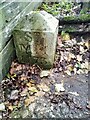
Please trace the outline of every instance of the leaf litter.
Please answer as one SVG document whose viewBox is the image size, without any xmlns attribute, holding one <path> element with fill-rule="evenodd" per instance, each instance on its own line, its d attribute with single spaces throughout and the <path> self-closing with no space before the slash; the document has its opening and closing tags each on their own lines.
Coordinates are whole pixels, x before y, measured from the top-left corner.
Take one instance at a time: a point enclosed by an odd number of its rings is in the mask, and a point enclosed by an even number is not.
<svg viewBox="0 0 90 120">
<path fill-rule="evenodd" d="M 4 112 L 6 112 L 6 116 L 16 109 L 16 108 L 27 107 L 32 103 L 39 97 L 44 97 L 49 99 L 53 104 L 57 104 L 62 101 L 65 101 L 68 105 L 69 107 L 72 103 L 78 108 L 79 105 L 77 105 L 69 98 L 68 94 L 70 94 L 76 97 L 80 95 L 76 92 L 71 92 L 66 91 L 64 84 L 65 81 L 61 80 L 61 82 L 57 83 L 54 78 L 53 76 L 53 73 L 57 73 L 62 72 L 64 76 L 66 74 L 70 76 L 78 74 L 84 73 L 88 74 L 89 69 L 88 65 L 89 65 L 89 42 L 86 42 L 82 40 L 82 42 L 79 42 L 75 39 L 70 39 L 69 33 L 64 36 L 58 36 L 57 47 L 56 52 L 56 56 L 54 64 L 54 68 L 51 72 L 51 70 L 42 70 L 39 66 L 35 64 L 31 66 L 28 64 L 21 64 L 16 61 L 12 62 L 12 64 L 10 70 L 10 71 L 5 79 L 5 80 L 2 81 L 2 88 L 4 92 L 4 102 L 0 104 L 1 105 L 0 110 Z M 50 76 L 52 76 L 53 78 L 54 83 L 52 82 L 52 78 L 50 82 Z M 43 79 L 44 78 L 47 78 L 48 81 L 45 79 L 45 83 Z"/>
</svg>

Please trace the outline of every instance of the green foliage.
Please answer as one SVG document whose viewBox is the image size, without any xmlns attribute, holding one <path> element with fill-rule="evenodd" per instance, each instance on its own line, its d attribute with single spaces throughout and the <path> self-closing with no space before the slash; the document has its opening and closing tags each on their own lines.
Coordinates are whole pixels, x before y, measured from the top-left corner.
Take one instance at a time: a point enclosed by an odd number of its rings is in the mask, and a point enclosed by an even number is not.
<svg viewBox="0 0 90 120">
<path fill-rule="evenodd" d="M 57 11 L 57 7 L 59 7 L 59 4 L 53 4 L 52 6 L 48 6 L 50 5 L 44 3 L 42 6 L 42 9 L 53 15 L 58 15 L 59 13 L 59 11 Z"/>
<path fill-rule="evenodd" d="M 90 20 L 90 15 L 88 14 L 82 14 L 76 17 L 77 16 L 68 16 L 64 17 L 64 20 L 67 21 L 74 21 L 72 20 L 77 21 L 75 20 L 85 21 Z"/>
<path fill-rule="evenodd" d="M 59 14 L 62 10 L 65 11 L 70 12 L 72 7 L 73 7 L 73 3 L 69 3 L 64 1 L 59 2 L 61 3 L 52 3 L 54 4 L 47 3 L 43 3 L 40 9 L 42 9 L 55 16 Z"/>
<path fill-rule="evenodd" d="M 70 21 L 80 21 L 78 20 L 83 21 L 90 20 L 90 15 L 88 14 L 86 14 L 88 10 L 88 8 L 86 8 L 82 9 L 78 15 L 80 16 L 78 16 L 76 15 L 74 10 L 73 9 L 72 11 L 73 7 L 78 6 L 78 3 L 75 3 L 75 4 L 72 2 L 67 2 L 64 0 L 63 0 L 58 3 L 49 3 L 51 2 L 43 3 L 41 7 L 41 8 L 38 9 L 42 9 L 46 11 L 54 16 L 56 16 L 60 14 L 61 16 L 61 20 Z"/>
</svg>

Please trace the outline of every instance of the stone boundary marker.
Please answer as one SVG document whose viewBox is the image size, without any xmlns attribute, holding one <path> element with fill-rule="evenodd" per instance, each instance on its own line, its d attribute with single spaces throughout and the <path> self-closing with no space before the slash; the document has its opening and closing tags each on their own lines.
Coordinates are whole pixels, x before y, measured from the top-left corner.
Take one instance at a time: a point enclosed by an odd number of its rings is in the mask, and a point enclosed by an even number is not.
<svg viewBox="0 0 90 120">
<path fill-rule="evenodd" d="M 12 32 L 14 28 L 18 23 L 19 22 L 21 21 L 23 17 L 31 11 L 36 9 L 43 1 L 44 0 L 29 0 L 29 2 L 17 2 L 17 0 L 11 0 L 7 2 L 6 0 L 2 0 L 0 3 L 0 80 L 2 80 L 2 79 L 6 74 L 9 69 L 11 62 L 14 56 L 14 50 L 13 41 L 11 39 Z"/>
<path fill-rule="evenodd" d="M 33 64 L 37 63 L 42 69 L 49 69 L 53 66 L 55 54 L 56 48 L 56 44 L 58 32 L 58 25 L 59 21 L 54 17 L 50 14 L 45 11 L 33 11 L 32 13 L 25 18 L 16 26 L 14 32 L 13 30 L 14 41 L 16 49 L 16 54 L 19 62 L 22 63 L 28 63 Z"/>
</svg>

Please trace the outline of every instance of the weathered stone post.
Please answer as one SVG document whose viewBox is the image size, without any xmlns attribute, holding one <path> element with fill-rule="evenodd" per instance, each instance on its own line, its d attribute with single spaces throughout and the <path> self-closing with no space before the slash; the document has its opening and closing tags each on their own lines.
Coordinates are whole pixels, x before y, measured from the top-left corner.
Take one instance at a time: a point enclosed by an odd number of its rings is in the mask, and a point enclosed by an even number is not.
<svg viewBox="0 0 90 120">
<path fill-rule="evenodd" d="M 20 0 L 20 2 L 17 0 L 0 0 L 0 81 L 2 80 L 5 75 L 6 75 L 9 70 L 11 63 L 14 58 L 14 49 L 13 42 L 11 38 L 12 32 L 14 28 L 18 23 L 19 22 L 21 21 L 23 17 L 31 11 L 34 10 L 40 6 L 43 1 L 44 0 L 31 0 L 27 1 L 27 0 L 25 2 L 22 0 Z"/>
<path fill-rule="evenodd" d="M 27 15 L 27 17 L 23 19 L 23 21 L 19 24 L 16 27 L 13 33 L 15 46 L 16 48 L 16 52 L 19 62 L 24 63 L 30 63 L 32 64 L 37 63 L 41 67 L 47 69 L 52 67 L 54 60 L 55 52 L 56 48 L 56 44 L 58 31 L 58 20 L 50 14 L 44 11 L 40 11 L 36 12 L 34 10 L 31 14 Z"/>
</svg>

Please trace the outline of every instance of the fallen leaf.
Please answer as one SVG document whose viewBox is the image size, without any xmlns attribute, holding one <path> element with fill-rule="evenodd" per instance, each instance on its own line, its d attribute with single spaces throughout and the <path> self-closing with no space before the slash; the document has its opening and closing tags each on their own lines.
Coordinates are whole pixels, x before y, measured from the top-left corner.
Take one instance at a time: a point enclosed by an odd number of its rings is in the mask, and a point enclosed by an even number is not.
<svg viewBox="0 0 90 120">
<path fill-rule="evenodd" d="M 17 69 L 18 71 L 22 69 L 22 65 L 20 64 L 16 67 L 16 71 Z"/>
<path fill-rule="evenodd" d="M 45 84 L 42 83 L 36 87 L 39 87 L 39 89 L 45 91 L 46 92 L 50 91 L 50 88 Z"/>
<path fill-rule="evenodd" d="M 63 83 L 59 84 L 55 84 L 55 88 L 56 92 L 61 92 L 59 91 L 64 92 L 65 90 L 65 89 L 63 85 Z"/>
<path fill-rule="evenodd" d="M 30 82 L 26 84 L 28 87 L 31 87 L 32 85 Z"/>
<path fill-rule="evenodd" d="M 85 70 L 85 74 L 88 74 L 88 70 Z"/>
<path fill-rule="evenodd" d="M 26 96 L 27 94 L 27 90 L 28 92 L 27 88 L 23 90 L 20 94 L 22 96 Z"/>
<path fill-rule="evenodd" d="M 78 61 L 82 61 L 82 55 L 77 55 L 77 59 Z"/>
<path fill-rule="evenodd" d="M 69 93 L 76 96 L 78 96 L 80 95 L 76 92 L 67 92 Z"/>
<path fill-rule="evenodd" d="M 31 103 L 35 101 L 35 96 L 31 96 L 25 100 L 25 105 L 26 107 Z"/>
<path fill-rule="evenodd" d="M 31 84 L 35 84 L 36 83 L 34 79 L 31 79 L 30 82 Z"/>
<path fill-rule="evenodd" d="M 8 109 L 12 111 L 13 111 L 13 106 L 8 106 Z"/>
<path fill-rule="evenodd" d="M 90 46 L 88 40 L 86 43 L 85 41 L 85 45 L 89 50 Z"/>
<path fill-rule="evenodd" d="M 83 53 L 84 53 L 84 49 L 83 46 L 80 46 L 80 52 Z"/>
<path fill-rule="evenodd" d="M 83 70 L 79 69 L 77 72 L 77 74 L 83 74 L 85 72 Z"/>
<path fill-rule="evenodd" d="M 79 45 L 83 45 L 85 43 L 81 42 L 76 43 Z"/>
<path fill-rule="evenodd" d="M 41 79 L 42 77 L 46 77 L 50 75 L 50 70 L 42 70 L 40 74 Z"/>
<path fill-rule="evenodd" d="M 38 91 L 39 92 L 35 93 L 35 96 L 39 97 L 44 95 L 45 93 L 46 92 Z"/>
<path fill-rule="evenodd" d="M 65 73 L 70 76 L 71 76 L 71 72 L 68 70 L 66 70 Z"/>
<path fill-rule="evenodd" d="M 21 76 L 21 82 L 23 80 L 27 80 L 27 76 L 23 74 Z"/>
<path fill-rule="evenodd" d="M 85 61 L 85 68 L 88 69 L 89 67 L 89 62 L 87 61 Z"/>
<path fill-rule="evenodd" d="M 73 71 L 73 66 L 71 64 L 67 66 L 67 68 L 70 72 Z"/>
<path fill-rule="evenodd" d="M 77 72 L 78 75 L 82 74 L 81 73 L 80 68 Z"/>
<path fill-rule="evenodd" d="M 85 63 L 82 63 L 81 65 L 81 69 L 82 69 L 86 68 Z"/>
<path fill-rule="evenodd" d="M 28 90 L 30 90 L 32 92 L 38 92 L 38 90 L 34 87 L 29 87 Z"/>
<path fill-rule="evenodd" d="M 68 61 L 72 60 L 71 59 L 71 58 L 75 58 L 75 55 L 71 53 L 69 53 L 68 57 Z"/>
<path fill-rule="evenodd" d="M 77 69 L 75 68 L 73 70 L 74 72 L 74 76 L 77 72 Z"/>
</svg>

